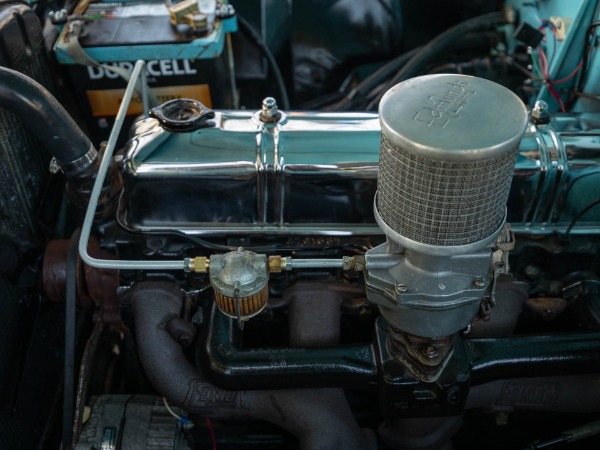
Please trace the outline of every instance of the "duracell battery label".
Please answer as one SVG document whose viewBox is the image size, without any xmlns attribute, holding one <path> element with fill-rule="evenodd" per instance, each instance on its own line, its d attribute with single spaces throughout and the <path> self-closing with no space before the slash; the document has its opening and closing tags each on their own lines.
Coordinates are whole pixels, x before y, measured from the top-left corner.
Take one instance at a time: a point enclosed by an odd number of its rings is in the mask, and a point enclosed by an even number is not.
<svg viewBox="0 0 600 450">
<path fill-rule="evenodd" d="M 117 113 L 122 101 L 126 89 L 104 89 L 100 90 L 87 90 L 86 93 L 93 117 L 110 116 L 115 116 Z M 205 84 L 200 85 L 190 85 L 159 87 L 150 89 L 160 103 L 179 98 L 189 98 L 197 100 L 204 104 L 207 108 L 212 108 L 209 86 Z M 127 114 L 129 115 L 142 113 L 142 101 L 139 95 L 134 94 L 131 101 Z"/>
</svg>

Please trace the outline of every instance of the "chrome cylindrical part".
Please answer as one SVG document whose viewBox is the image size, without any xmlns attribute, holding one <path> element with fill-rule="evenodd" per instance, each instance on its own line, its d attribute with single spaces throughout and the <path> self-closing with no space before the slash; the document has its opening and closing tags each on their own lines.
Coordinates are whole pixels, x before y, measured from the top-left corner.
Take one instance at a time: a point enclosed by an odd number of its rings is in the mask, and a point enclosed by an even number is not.
<svg viewBox="0 0 600 450">
<path fill-rule="evenodd" d="M 506 213 L 506 205 L 519 144 L 527 123 L 527 111 L 520 99 L 508 89 L 488 80 L 468 76 L 443 74 L 419 77 L 400 83 L 385 94 L 379 108 L 382 135 L 380 153 L 378 189 L 375 205 L 375 217 L 390 239 L 404 247 L 430 254 L 446 255 L 476 250 L 492 243 L 502 228 Z"/>
</svg>

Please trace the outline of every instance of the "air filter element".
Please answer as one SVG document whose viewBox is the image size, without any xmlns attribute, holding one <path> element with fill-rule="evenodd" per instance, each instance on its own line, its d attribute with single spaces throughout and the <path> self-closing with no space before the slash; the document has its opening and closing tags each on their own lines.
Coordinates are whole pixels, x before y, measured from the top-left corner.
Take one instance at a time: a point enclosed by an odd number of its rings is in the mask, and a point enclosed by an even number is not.
<svg viewBox="0 0 600 450">
<path fill-rule="evenodd" d="M 382 99 L 379 110 L 382 132 L 379 168 L 378 191 L 375 204 L 375 215 L 379 225 L 390 239 L 406 248 L 434 255 L 449 255 L 481 248 L 493 242 L 502 228 L 506 214 L 506 205 L 519 143 L 527 125 L 527 111 L 520 99 L 509 90 L 491 81 L 462 75 L 432 75 L 411 79 L 397 85 L 388 91 Z"/>
</svg>

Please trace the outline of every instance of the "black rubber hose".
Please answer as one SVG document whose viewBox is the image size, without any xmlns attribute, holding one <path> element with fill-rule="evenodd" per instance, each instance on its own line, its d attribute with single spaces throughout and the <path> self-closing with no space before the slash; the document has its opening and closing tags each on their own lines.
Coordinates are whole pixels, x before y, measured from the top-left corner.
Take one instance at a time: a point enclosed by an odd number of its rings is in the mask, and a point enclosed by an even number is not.
<svg viewBox="0 0 600 450">
<path fill-rule="evenodd" d="M 75 322 L 77 295 L 78 244 L 80 235 L 80 229 L 77 229 L 72 235 L 70 244 L 67 255 L 66 280 L 65 330 L 64 357 L 64 377 L 63 396 L 62 449 L 72 449 L 74 408 L 75 344 L 76 337 Z"/>
<path fill-rule="evenodd" d="M 374 441 L 365 436 L 348 408 L 339 408 L 346 400 L 342 389 L 319 389 L 252 391 L 225 391 L 213 385 L 187 360 L 181 347 L 169 333 L 167 324 L 173 320 L 180 320 L 182 304 L 182 293 L 178 286 L 169 282 L 148 281 L 139 283 L 130 289 L 126 299 L 131 303 L 134 315 L 135 330 L 138 353 L 146 374 L 155 389 L 171 403 L 191 413 L 218 418 L 252 418 L 265 420 L 280 426 L 296 436 L 302 449 L 365 449 L 374 448 Z"/>
<path fill-rule="evenodd" d="M 90 151 L 92 144 L 90 140 L 82 131 L 56 99 L 42 86 L 31 78 L 16 71 L 0 66 L 0 107 L 5 109 L 17 115 L 23 122 L 41 141 L 61 164 L 67 164 L 77 160 Z"/>
<path fill-rule="evenodd" d="M 20 4 L 30 7 L 32 6 L 27 2 L 24 0 L 0 0 L 0 6 L 5 5 L 18 4 Z"/>
<path fill-rule="evenodd" d="M 403 67 L 390 81 L 380 95 L 376 98 L 367 106 L 367 111 L 375 108 L 385 93 L 393 86 L 403 81 L 421 74 L 434 59 L 438 57 L 451 45 L 457 40 L 468 33 L 483 31 L 495 26 L 506 23 L 502 12 L 496 12 L 488 14 L 476 17 L 460 23 L 448 29 L 422 47 L 420 51 L 411 58 Z"/>
<path fill-rule="evenodd" d="M 362 81 L 346 96 L 328 109 L 342 111 L 352 110 L 356 106 L 356 102 L 363 100 L 372 90 L 396 73 L 419 51 L 419 47 L 403 54 L 391 60 L 370 75 Z"/>
<path fill-rule="evenodd" d="M 241 16 L 237 14 L 237 19 L 240 26 L 240 30 L 250 36 L 256 43 L 261 51 L 267 59 L 279 90 L 281 98 L 280 101 L 281 108 L 288 110 L 290 109 L 290 103 L 285 84 L 279 67 L 272 53 L 257 31 Z"/>
</svg>

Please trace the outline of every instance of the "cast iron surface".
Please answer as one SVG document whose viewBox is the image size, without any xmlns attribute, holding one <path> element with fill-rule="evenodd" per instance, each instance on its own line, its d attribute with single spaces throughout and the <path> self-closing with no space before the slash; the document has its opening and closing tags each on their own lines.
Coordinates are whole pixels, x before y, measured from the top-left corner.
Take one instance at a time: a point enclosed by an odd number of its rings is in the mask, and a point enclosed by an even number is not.
<svg viewBox="0 0 600 450">
<path fill-rule="evenodd" d="M 179 318 L 183 300 L 181 291 L 176 284 L 169 282 L 142 282 L 137 284 L 127 293 L 133 307 L 137 343 L 141 362 L 150 381 L 160 394 L 166 397 L 171 404 L 178 406 L 190 413 L 213 417 L 226 417 L 232 419 L 257 419 L 266 420 L 280 426 L 296 436 L 301 449 L 328 448 L 339 448 L 360 450 L 375 448 L 374 436 L 363 433 L 349 408 L 343 406 L 346 401 L 342 389 L 275 390 L 231 391 L 224 390 L 208 382 L 203 374 L 188 361 L 180 345 L 169 334 L 165 327 L 170 321 Z M 330 432 L 338 429 L 337 433 Z"/>
<path fill-rule="evenodd" d="M 436 383 L 419 382 L 407 368 L 397 362 L 388 349 L 389 326 L 381 317 L 376 324 L 376 343 L 361 346 L 320 349 L 285 348 L 265 348 L 239 349 L 233 344 L 235 337 L 235 322 L 213 309 L 205 348 L 198 351 L 199 359 L 208 358 L 208 376 L 220 386 L 230 389 L 268 389 L 313 386 L 332 386 L 372 388 L 379 385 L 379 398 L 386 417 L 391 417 L 459 414 L 467 398 L 470 385 L 477 385 L 503 378 L 526 378 L 538 373 L 546 376 L 600 373 L 600 333 L 530 336 L 501 339 L 489 339 L 457 340 L 452 357 Z"/>
<path fill-rule="evenodd" d="M 473 385 L 479 384 L 501 378 L 526 377 L 535 374 L 543 374 L 547 376 L 573 374 L 596 373 L 600 372 L 600 333 L 573 334 L 559 334 L 540 336 L 531 336 L 500 339 L 480 339 L 466 341 L 469 354 L 469 358 L 472 362 L 471 376 Z"/>
<path fill-rule="evenodd" d="M 205 352 L 210 370 L 208 374 L 218 385 L 231 389 L 273 389 L 287 387 L 339 387 L 368 386 L 375 383 L 377 374 L 374 350 L 372 344 L 332 348 L 264 348 L 238 349 L 233 343 L 236 325 L 234 321 L 213 308 L 208 329 L 208 338 L 204 349 L 200 349 L 198 356 L 203 360 Z"/>
</svg>

